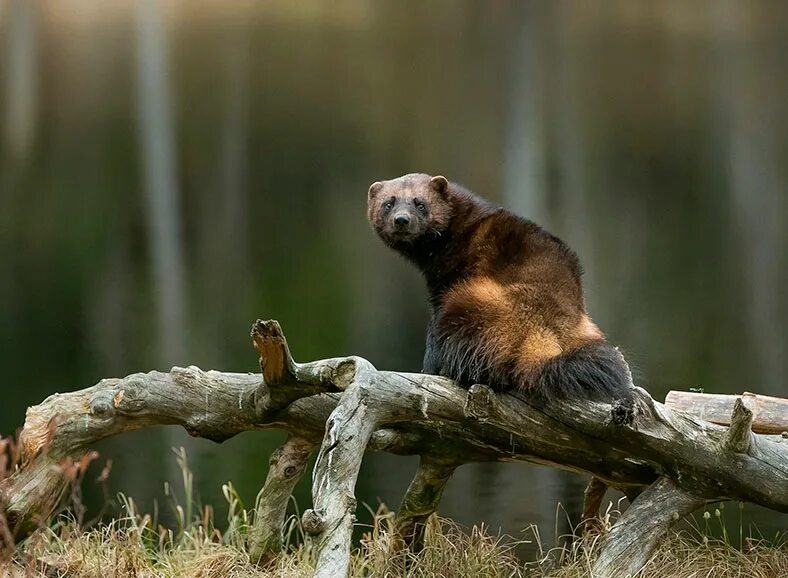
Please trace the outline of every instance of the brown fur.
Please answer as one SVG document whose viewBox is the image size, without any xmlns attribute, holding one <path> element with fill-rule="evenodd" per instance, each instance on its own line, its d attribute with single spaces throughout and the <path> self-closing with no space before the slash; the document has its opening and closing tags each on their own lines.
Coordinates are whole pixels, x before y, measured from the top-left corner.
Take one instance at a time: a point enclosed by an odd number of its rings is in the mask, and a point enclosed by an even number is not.
<svg viewBox="0 0 788 578">
<path fill-rule="evenodd" d="M 411 174 L 391 180 L 372 184 L 368 197 L 368 216 L 374 229 L 388 245 L 416 264 L 426 277 L 433 314 L 428 335 L 424 370 L 449 376 L 464 383 L 481 382 L 502 389 L 514 387 L 528 388 L 536 385 L 545 368 L 556 360 L 604 342 L 604 335 L 586 313 L 581 283 L 581 269 L 576 255 L 562 242 L 533 223 L 492 205 L 444 178 L 418 174 Z M 601 366 L 600 380 L 606 380 L 608 367 Z M 581 378 L 583 369 L 574 377 Z"/>
</svg>

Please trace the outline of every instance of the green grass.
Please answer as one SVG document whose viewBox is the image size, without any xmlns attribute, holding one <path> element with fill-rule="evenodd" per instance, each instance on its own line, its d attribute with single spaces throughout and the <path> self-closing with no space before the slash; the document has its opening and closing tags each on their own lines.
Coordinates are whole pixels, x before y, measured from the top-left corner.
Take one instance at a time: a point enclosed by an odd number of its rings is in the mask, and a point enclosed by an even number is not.
<svg viewBox="0 0 788 578">
<path fill-rule="evenodd" d="M 217 524 L 211 506 L 200 506 L 193 495 L 193 480 L 182 451 L 176 452 L 183 474 L 182 500 L 167 486 L 166 493 L 177 518 L 172 528 L 161 526 L 155 516 L 140 512 L 132 498 L 119 496 L 121 515 L 110 522 L 92 525 L 82 521 L 83 510 L 78 503 L 58 515 L 50 527 L 42 529 L 19 545 L 1 561 L 0 576 L 18 577 L 133 578 L 163 577 L 172 578 L 234 578 L 238 577 L 307 578 L 313 572 L 314 552 L 303 535 L 298 519 L 290 518 L 284 527 L 285 552 L 263 569 L 251 563 L 245 545 L 251 518 L 231 483 L 221 488 L 230 509 L 225 523 Z M 449 520 L 434 517 L 427 526 L 424 549 L 417 554 L 395 548 L 393 533 L 393 514 L 382 508 L 375 513 L 373 526 L 367 528 L 352 558 L 352 577 L 381 578 L 407 577 L 420 578 L 586 578 L 599 549 L 600 533 L 580 537 L 566 536 L 561 547 L 545 550 L 535 527 L 526 532 L 531 547 L 536 546 L 537 560 L 525 561 L 517 556 L 524 542 L 491 533 L 483 527 L 463 528 Z M 740 517 L 734 535 L 744 547 L 733 546 L 723 513 L 718 509 L 702 514 L 680 531 L 672 532 L 638 578 L 788 578 L 788 542 L 784 535 L 769 542 L 745 537 Z M 608 510 L 601 524 L 606 527 L 614 522 L 617 514 Z M 78 484 L 82 476 L 75 476 L 74 483 Z M 70 494 L 78 499 L 78 490 Z"/>
</svg>

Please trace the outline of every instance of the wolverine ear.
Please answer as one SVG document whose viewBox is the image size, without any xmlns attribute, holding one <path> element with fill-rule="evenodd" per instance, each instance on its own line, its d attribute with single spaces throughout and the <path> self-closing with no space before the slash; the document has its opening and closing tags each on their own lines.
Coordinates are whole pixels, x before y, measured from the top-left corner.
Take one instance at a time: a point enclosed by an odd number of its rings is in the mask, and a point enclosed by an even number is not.
<svg viewBox="0 0 788 578">
<path fill-rule="evenodd" d="M 431 178 L 429 185 L 438 195 L 442 196 L 446 196 L 448 189 L 448 183 L 447 179 L 443 176 L 435 176 Z"/>
<path fill-rule="evenodd" d="M 379 182 L 375 182 L 369 187 L 368 194 L 368 200 L 370 201 L 373 199 L 383 186 L 383 183 L 378 181 Z"/>
</svg>

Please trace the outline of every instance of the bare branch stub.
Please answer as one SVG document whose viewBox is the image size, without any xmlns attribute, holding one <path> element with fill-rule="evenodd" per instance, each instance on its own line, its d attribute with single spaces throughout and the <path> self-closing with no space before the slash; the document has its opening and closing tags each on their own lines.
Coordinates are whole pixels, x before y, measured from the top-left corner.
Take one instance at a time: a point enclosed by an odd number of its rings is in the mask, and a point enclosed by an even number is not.
<svg viewBox="0 0 788 578">
<path fill-rule="evenodd" d="M 307 509 L 302 516 L 301 522 L 305 533 L 309 536 L 313 537 L 318 536 L 326 530 L 326 522 L 324 513 L 313 509 Z"/>
<path fill-rule="evenodd" d="M 727 433 L 725 444 L 726 449 L 733 452 L 743 454 L 749 450 L 751 437 L 751 431 L 754 415 L 752 409 L 748 408 L 749 401 L 747 397 L 743 396 L 735 401 L 731 419 L 731 424 Z"/>
<path fill-rule="evenodd" d="M 252 327 L 251 334 L 254 346 L 260 356 L 260 365 L 264 380 L 267 385 L 273 385 L 291 383 L 297 381 L 296 374 L 296 366 L 279 323 L 273 319 L 265 321 L 258 319 Z"/>
<path fill-rule="evenodd" d="M 482 422 L 486 421 L 492 416 L 496 414 L 496 409 L 497 399 L 493 390 L 488 386 L 481 384 L 474 384 L 469 388 L 464 410 L 464 414 L 467 418 Z"/>
<path fill-rule="evenodd" d="M 590 481 L 584 492 L 584 503 L 582 515 L 582 519 L 586 531 L 592 530 L 601 526 L 599 522 L 599 514 L 601 503 L 608 488 L 607 484 L 599 478 L 593 477 Z"/>
<path fill-rule="evenodd" d="M 258 320 L 253 325 L 251 331 L 252 342 L 258 354 L 263 378 L 254 394 L 254 406 L 260 420 L 264 421 L 297 400 L 322 393 L 340 390 L 341 370 L 349 361 L 345 358 L 341 358 L 310 363 L 298 364 L 294 360 L 280 325 L 276 320 Z"/>
</svg>

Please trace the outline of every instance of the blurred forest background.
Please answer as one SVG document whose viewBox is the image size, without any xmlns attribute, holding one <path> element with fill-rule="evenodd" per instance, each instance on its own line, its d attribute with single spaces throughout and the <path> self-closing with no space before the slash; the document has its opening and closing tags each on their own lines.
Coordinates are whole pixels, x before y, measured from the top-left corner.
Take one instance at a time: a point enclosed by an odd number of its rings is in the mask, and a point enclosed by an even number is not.
<svg viewBox="0 0 788 578">
<path fill-rule="evenodd" d="M 23 422 L 25 408 L 54 392 L 83 388 L 105 377 L 190 364 L 232 371 L 258 370 L 247 332 L 256 317 L 280 319 L 298 360 L 358 353 L 382 368 L 419 371 L 427 312 L 424 287 L 417 273 L 374 238 L 365 218 L 366 189 L 372 181 L 414 171 L 441 173 L 548 227 L 575 247 L 585 264 L 589 311 L 611 340 L 626 349 L 643 385 L 659 400 L 671 388 L 788 395 L 788 2 L 610 0 L 605 2 L 284 0 L 0 0 L 0 364 L 3 374 L 0 432 L 11 435 Z M 163 482 L 180 478 L 170 447 L 186 446 L 203 501 L 219 504 L 221 483 L 233 480 L 250 507 L 266 473 L 269 453 L 284 438 L 276 432 L 247 433 L 218 446 L 172 427 L 128 434 L 100 444 L 101 457 L 114 460 L 110 489 L 129 493 L 147 507 L 163 496 Z M 464 466 L 449 486 L 441 511 L 467 524 L 484 521 L 513 534 L 535 521 L 546 538 L 553 534 L 558 501 L 576 518 L 585 480 L 576 475 L 533 465 Z M 395 508 L 415 466 L 414 460 L 379 455 L 364 462 L 358 496 L 374 508 L 380 499 Z M 785 516 L 747 507 L 745 522 L 756 521 L 765 534 L 787 526 Z M 300 508 L 309 504 L 307 480 L 297 489 Z M 96 508 L 102 497 L 88 480 L 88 502 Z"/>
</svg>

